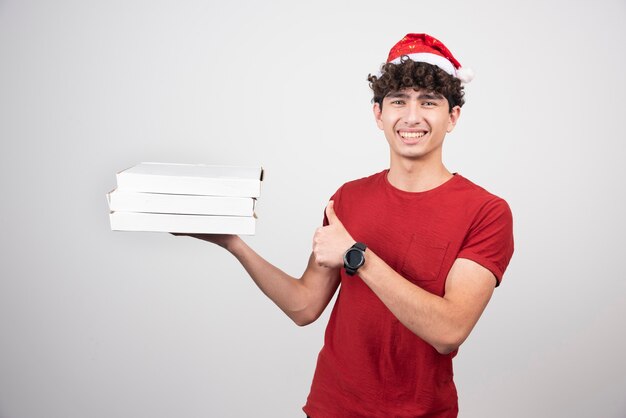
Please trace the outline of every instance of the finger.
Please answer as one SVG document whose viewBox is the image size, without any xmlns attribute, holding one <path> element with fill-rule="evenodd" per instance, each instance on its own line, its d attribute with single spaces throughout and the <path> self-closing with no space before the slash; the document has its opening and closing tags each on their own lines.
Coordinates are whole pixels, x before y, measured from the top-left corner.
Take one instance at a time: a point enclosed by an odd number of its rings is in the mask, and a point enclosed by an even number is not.
<svg viewBox="0 0 626 418">
<path fill-rule="evenodd" d="M 334 201 L 330 200 L 326 208 L 326 214 L 329 224 L 329 225 L 340 222 L 334 210 Z"/>
</svg>

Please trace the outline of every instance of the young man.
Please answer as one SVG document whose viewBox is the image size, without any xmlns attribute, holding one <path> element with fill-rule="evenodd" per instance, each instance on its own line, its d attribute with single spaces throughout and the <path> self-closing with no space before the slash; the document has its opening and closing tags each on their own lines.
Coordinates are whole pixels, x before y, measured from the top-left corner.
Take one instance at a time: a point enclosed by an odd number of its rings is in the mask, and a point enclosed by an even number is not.
<svg viewBox="0 0 626 418">
<path fill-rule="evenodd" d="M 259 256 L 237 236 L 196 236 L 223 246 L 239 260 L 261 290 L 299 325 L 309 324 L 318 318 L 340 285 L 341 289 L 331 315 L 308 399 L 303 411 L 314 418 L 380 417 L 456 417 L 458 412 L 456 391 L 452 377 L 452 359 L 475 325 L 500 281 L 513 252 L 512 217 L 506 202 L 447 169 L 442 162 L 442 146 L 445 135 L 455 128 L 464 100 L 460 65 L 442 43 L 426 34 L 409 34 L 393 47 L 380 75 L 368 77 L 374 93 L 373 113 L 390 146 L 390 168 L 374 175 L 344 184 L 334 195 L 327 207 L 325 224 L 314 233 L 312 254 L 304 274 L 298 279 L 289 276 Z"/>
</svg>

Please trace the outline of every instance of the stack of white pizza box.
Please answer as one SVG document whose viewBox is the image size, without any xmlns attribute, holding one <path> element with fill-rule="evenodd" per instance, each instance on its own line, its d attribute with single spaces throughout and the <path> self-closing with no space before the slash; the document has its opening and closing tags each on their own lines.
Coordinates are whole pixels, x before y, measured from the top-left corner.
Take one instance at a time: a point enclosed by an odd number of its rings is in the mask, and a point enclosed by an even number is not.
<svg viewBox="0 0 626 418">
<path fill-rule="evenodd" d="M 260 194 L 263 171 L 262 167 L 244 167 L 189 164 L 141 163 L 116 174 L 118 187 L 107 195 L 110 211 L 111 229 L 121 231 L 140 231 L 186 233 L 212 233 L 250 235 L 255 234 L 256 218 L 254 211 L 255 203 Z"/>
</svg>

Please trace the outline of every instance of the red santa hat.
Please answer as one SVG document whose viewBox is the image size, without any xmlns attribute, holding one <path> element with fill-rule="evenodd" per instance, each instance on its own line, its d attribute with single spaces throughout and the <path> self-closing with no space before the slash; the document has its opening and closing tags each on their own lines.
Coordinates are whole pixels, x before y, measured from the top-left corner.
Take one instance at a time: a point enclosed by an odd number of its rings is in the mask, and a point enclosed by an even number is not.
<svg viewBox="0 0 626 418">
<path fill-rule="evenodd" d="M 440 41 L 433 37 L 427 34 L 419 33 L 421 34 L 407 34 L 395 45 L 391 49 L 386 63 L 400 63 L 403 56 L 406 56 L 413 61 L 418 62 L 423 62 L 437 66 L 451 75 L 459 79 L 464 83 L 468 83 L 473 79 L 474 75 L 473 71 L 469 68 L 462 67 L 445 45 Z"/>
</svg>

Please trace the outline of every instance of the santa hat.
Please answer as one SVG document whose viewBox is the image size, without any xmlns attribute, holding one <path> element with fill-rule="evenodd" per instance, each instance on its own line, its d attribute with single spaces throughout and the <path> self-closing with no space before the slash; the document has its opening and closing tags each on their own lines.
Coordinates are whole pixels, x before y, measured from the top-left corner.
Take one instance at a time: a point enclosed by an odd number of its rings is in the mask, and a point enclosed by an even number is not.
<svg viewBox="0 0 626 418">
<path fill-rule="evenodd" d="M 469 83 L 473 79 L 474 75 L 473 71 L 469 68 L 462 67 L 445 45 L 441 42 L 430 35 L 421 33 L 422 34 L 407 34 L 395 45 L 391 49 L 388 57 L 387 62 L 396 64 L 401 62 L 403 56 L 407 56 L 411 60 L 417 62 L 423 62 L 437 66 L 449 74 L 465 83 Z"/>
</svg>

